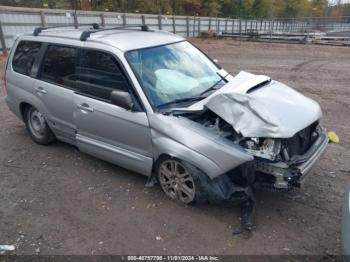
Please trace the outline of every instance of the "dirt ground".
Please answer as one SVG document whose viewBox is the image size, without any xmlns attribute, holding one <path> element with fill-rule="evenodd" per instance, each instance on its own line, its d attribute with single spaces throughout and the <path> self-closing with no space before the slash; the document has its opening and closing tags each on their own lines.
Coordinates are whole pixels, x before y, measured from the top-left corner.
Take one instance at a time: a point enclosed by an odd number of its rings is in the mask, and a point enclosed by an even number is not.
<svg viewBox="0 0 350 262">
<path fill-rule="evenodd" d="M 331 144 L 320 162 L 316 166 L 314 174 L 309 176 L 302 188 L 288 193 L 257 193 L 257 228 L 250 239 L 232 235 L 232 230 L 239 226 L 240 208 L 225 208 L 213 206 L 182 206 L 166 198 L 158 186 L 148 189 L 144 187 L 146 181 L 144 177 L 79 152 L 76 148 L 61 142 L 48 147 L 34 144 L 26 132 L 24 125 L 8 109 L 4 101 L 3 91 L 0 100 L 0 244 L 16 244 L 16 254 L 218 254 L 341 254 L 340 227 L 340 216 L 344 193 L 350 182 L 350 53 L 348 48 L 306 45 L 251 43 L 228 40 L 196 40 L 192 41 L 212 57 L 218 59 L 224 68 L 234 74 L 241 70 L 268 75 L 293 87 L 320 103 L 324 112 L 323 125 L 339 134 L 341 141 L 339 145 Z M 0 66 L 4 69 L 4 58 Z"/>
</svg>

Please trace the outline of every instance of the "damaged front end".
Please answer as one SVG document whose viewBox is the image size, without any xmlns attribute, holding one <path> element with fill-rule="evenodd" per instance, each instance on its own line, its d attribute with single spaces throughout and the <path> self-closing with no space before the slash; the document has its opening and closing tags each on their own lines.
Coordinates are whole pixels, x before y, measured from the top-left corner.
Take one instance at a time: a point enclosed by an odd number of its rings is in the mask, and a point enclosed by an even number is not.
<svg viewBox="0 0 350 262">
<path fill-rule="evenodd" d="M 173 108 L 164 115 L 155 115 L 149 116 L 150 124 L 153 128 L 155 146 L 161 151 L 170 151 L 164 145 L 169 144 L 161 137 L 165 134 L 182 145 L 178 149 L 169 155 L 180 158 L 187 157 L 186 161 L 196 166 L 205 173 L 208 177 L 202 191 L 204 192 L 203 199 L 213 203 L 228 204 L 236 204 L 241 203 L 242 213 L 242 228 L 249 229 L 254 228 L 254 190 L 259 189 L 274 191 L 287 191 L 295 187 L 299 187 L 305 178 L 327 147 L 328 139 L 326 132 L 318 123 L 322 115 L 319 104 L 287 86 L 264 76 L 256 76 L 242 71 L 221 88 L 202 100 L 187 107 Z M 209 166 L 218 167 L 209 170 Z"/>
<path fill-rule="evenodd" d="M 204 126 L 221 137 L 223 137 L 242 147 L 248 153 L 254 157 L 254 160 L 247 162 L 212 180 L 211 185 L 208 189 L 210 199 L 220 196 L 215 203 L 241 203 L 241 228 L 233 232 L 233 234 L 243 234 L 248 233 L 255 228 L 255 205 L 254 190 L 261 190 L 277 192 L 283 192 L 288 191 L 295 187 L 299 187 L 316 162 L 320 157 L 326 148 L 328 143 L 328 137 L 326 131 L 320 126 L 318 121 L 303 129 L 290 138 L 272 138 L 244 137 L 235 131 L 232 126 L 212 112 L 208 110 L 202 114 L 187 114 L 188 117 Z"/>
<path fill-rule="evenodd" d="M 245 72 L 241 72 L 234 79 L 219 90 L 204 100 L 195 104 L 184 110 L 179 112 L 184 116 L 204 126 L 213 133 L 230 141 L 244 149 L 248 154 L 254 157 L 254 161 L 252 161 L 254 177 L 254 188 L 277 191 L 285 191 L 300 185 L 315 163 L 324 151 L 328 143 L 328 138 L 326 132 L 318 123 L 322 115 L 319 105 L 314 101 L 283 84 L 272 80 L 265 76 L 258 76 Z"/>
<path fill-rule="evenodd" d="M 328 143 L 328 138 L 325 130 L 321 128 L 317 121 L 311 125 L 295 134 L 293 137 L 285 139 L 278 139 L 268 138 L 264 139 L 254 138 L 246 139 L 242 145 L 250 154 L 254 155 L 255 159 L 256 180 L 254 184 L 255 188 L 274 191 L 284 191 L 289 190 L 294 187 L 299 187 L 317 160 L 322 154 Z"/>
<path fill-rule="evenodd" d="M 244 137 L 235 131 L 231 125 L 211 111 L 208 110 L 200 114 L 197 113 L 187 114 L 185 116 L 196 122 L 201 124 L 219 136 L 227 139 L 240 146 L 255 159 L 236 168 L 226 173 L 233 179 L 236 184 L 241 184 L 245 182 L 251 185 L 256 189 L 261 189 L 271 191 L 287 191 L 295 187 L 299 187 L 317 160 L 323 153 L 328 143 L 328 138 L 324 129 L 320 126 L 318 121 L 315 122 L 298 132 L 290 138 L 274 138 Z"/>
</svg>

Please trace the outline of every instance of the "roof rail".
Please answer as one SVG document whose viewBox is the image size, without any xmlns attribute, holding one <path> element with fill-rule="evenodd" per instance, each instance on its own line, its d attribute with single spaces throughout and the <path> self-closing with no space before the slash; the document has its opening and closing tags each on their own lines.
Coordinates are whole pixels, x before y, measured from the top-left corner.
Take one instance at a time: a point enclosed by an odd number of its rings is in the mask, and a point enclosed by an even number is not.
<svg viewBox="0 0 350 262">
<path fill-rule="evenodd" d="M 92 26 L 94 30 L 95 29 L 99 29 L 100 28 L 99 24 L 95 23 L 91 23 L 87 24 L 78 24 L 80 25 L 73 24 L 63 25 L 48 27 L 39 27 L 35 28 L 33 32 L 33 36 L 37 36 L 44 30 L 57 28 L 66 27 L 84 26 Z"/>
<path fill-rule="evenodd" d="M 85 41 L 89 38 L 91 34 L 98 32 L 110 30 L 121 30 L 131 28 L 139 27 L 141 30 L 142 31 L 149 31 L 149 27 L 146 25 L 135 25 L 131 26 L 124 26 L 108 28 L 103 28 L 92 31 L 85 31 L 81 33 L 80 39 L 81 41 Z"/>
</svg>

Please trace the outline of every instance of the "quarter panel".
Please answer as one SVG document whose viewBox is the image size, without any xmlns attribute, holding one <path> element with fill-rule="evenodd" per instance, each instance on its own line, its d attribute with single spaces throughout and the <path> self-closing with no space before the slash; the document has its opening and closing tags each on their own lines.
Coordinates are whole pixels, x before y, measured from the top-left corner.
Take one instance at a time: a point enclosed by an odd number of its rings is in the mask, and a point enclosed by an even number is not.
<svg viewBox="0 0 350 262">
<path fill-rule="evenodd" d="M 50 116 L 48 111 L 46 107 L 41 100 L 36 97 L 33 93 L 34 83 L 36 80 L 28 76 L 22 75 L 13 71 L 9 68 L 7 71 L 7 97 L 6 99 L 11 105 L 10 109 L 14 109 L 13 111 L 16 115 L 18 117 L 23 120 L 20 110 L 20 104 L 24 102 L 32 105 L 38 109 L 46 117 Z"/>
</svg>

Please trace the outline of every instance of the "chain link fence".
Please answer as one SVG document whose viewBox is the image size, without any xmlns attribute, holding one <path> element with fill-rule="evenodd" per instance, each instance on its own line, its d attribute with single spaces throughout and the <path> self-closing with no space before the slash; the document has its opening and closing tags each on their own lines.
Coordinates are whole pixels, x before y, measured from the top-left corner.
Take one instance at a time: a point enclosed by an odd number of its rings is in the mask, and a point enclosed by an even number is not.
<svg viewBox="0 0 350 262">
<path fill-rule="evenodd" d="M 24 8 L 0 6 L 0 41 L 1 49 L 5 54 L 12 45 L 17 35 L 32 32 L 37 27 L 43 27 L 56 26 L 70 24 L 77 26 L 88 23 L 97 23 L 104 27 L 123 26 L 128 26 L 146 24 L 151 29 L 159 29 L 169 31 L 187 37 L 195 37 L 199 35 L 203 32 L 211 31 L 219 36 L 226 37 L 256 37 L 268 39 L 274 39 L 283 37 L 296 38 L 301 39 L 312 34 L 319 34 L 343 32 L 350 32 L 350 17 L 328 18 L 312 18 L 290 19 L 285 18 L 265 19 L 235 19 L 227 18 L 188 16 L 175 16 L 157 15 L 105 12 L 81 11 L 50 9 L 44 9 Z"/>
</svg>

